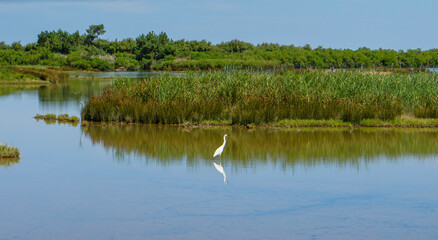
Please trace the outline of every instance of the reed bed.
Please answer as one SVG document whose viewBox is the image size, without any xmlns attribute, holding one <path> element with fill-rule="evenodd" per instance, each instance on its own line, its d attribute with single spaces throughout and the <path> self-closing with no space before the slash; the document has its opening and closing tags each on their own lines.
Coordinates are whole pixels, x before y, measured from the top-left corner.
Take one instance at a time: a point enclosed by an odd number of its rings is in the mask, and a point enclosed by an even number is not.
<svg viewBox="0 0 438 240">
<path fill-rule="evenodd" d="M 24 74 L 33 76 L 34 78 L 53 83 L 58 83 L 58 82 L 67 80 L 69 78 L 69 74 L 63 71 L 59 70 L 43 68 L 43 69 L 38 68 L 20 67 L 10 68 L 14 71 L 21 74 Z"/>
<path fill-rule="evenodd" d="M 228 72 L 189 73 L 184 76 L 161 75 L 138 81 L 121 78 L 116 79 L 111 87 L 106 88 L 101 96 L 91 98 L 84 105 L 81 115 L 84 120 L 111 122 L 131 122 L 161 124 L 200 123 L 204 121 L 228 121 L 234 124 L 267 124 L 287 119 L 337 120 L 357 124 L 365 119 L 392 120 L 398 116 L 407 115 L 419 118 L 438 118 L 438 75 L 431 73 L 402 73 L 376 74 L 350 71 L 330 72 L 318 71 L 267 73 L 253 73 L 249 71 L 233 71 Z"/>
</svg>

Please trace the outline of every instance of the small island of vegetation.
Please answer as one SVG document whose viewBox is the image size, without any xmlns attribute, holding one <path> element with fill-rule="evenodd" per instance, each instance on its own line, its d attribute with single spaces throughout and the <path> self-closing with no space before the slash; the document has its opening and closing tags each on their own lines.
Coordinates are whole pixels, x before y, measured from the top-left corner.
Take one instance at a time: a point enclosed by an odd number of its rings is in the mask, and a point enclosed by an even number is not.
<svg viewBox="0 0 438 240">
<path fill-rule="evenodd" d="M 67 114 L 61 114 L 57 116 L 56 114 L 49 114 L 43 115 L 37 114 L 37 115 L 33 117 L 38 121 L 40 120 L 44 120 L 45 122 L 49 124 L 58 122 L 59 123 L 66 123 L 74 125 L 72 126 L 77 126 L 80 121 L 80 119 L 76 116 L 70 116 Z"/>
<path fill-rule="evenodd" d="M 20 156 L 20 152 L 18 148 L 2 144 L 0 144 L 0 159 L 3 158 L 19 158 Z"/>
<path fill-rule="evenodd" d="M 352 71 L 329 72 L 312 70 L 302 72 L 288 71 L 276 73 L 255 73 L 248 71 L 188 73 L 184 76 L 161 75 L 142 81 L 130 81 L 125 78 L 118 78 L 111 87 L 106 88 L 101 96 L 93 97 L 87 102 L 82 110 L 82 119 L 92 121 L 165 124 L 181 124 L 185 123 L 200 124 L 205 123 L 243 125 L 247 124 L 286 126 L 304 125 L 343 126 L 354 125 L 377 126 L 411 126 L 415 123 L 436 126 L 437 122 L 429 118 L 438 118 L 438 75 L 431 73 L 400 73 L 378 74 L 368 72 Z M 421 121 L 414 118 L 430 119 Z"/>
</svg>

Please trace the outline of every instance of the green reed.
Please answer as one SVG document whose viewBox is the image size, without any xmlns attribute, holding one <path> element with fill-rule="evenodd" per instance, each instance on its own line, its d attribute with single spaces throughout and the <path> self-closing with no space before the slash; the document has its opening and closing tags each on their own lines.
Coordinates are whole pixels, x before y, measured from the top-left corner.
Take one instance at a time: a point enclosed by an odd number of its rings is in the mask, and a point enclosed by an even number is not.
<svg viewBox="0 0 438 240">
<path fill-rule="evenodd" d="M 377 119 L 388 121 L 402 115 L 408 115 L 424 118 L 438 118 L 438 75 L 430 73 L 405 73 L 375 74 L 351 71 L 331 72 L 317 71 L 269 73 L 254 73 L 247 71 L 227 72 L 189 73 L 185 76 L 162 75 L 139 81 L 132 81 L 122 78 L 116 79 L 113 85 L 104 90 L 102 96 L 90 98 L 82 110 L 83 120 L 100 121 L 129 122 L 172 124 L 188 122 L 197 123 L 208 120 L 222 121 L 229 120 L 234 124 L 266 124 L 286 119 L 311 119 L 340 120 L 357 124 L 364 119 Z"/>
<path fill-rule="evenodd" d="M 20 156 L 20 152 L 18 148 L 6 145 L 0 144 L 0 158 L 18 158 Z"/>
</svg>

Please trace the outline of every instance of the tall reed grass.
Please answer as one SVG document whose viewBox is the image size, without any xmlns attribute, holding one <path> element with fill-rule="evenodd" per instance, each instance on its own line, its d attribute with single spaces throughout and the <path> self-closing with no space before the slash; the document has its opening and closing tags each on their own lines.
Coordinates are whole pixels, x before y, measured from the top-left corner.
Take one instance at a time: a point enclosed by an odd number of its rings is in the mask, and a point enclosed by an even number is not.
<svg viewBox="0 0 438 240">
<path fill-rule="evenodd" d="M 18 148 L 6 145 L 0 144 L 0 159 L 3 158 L 18 158 L 20 156 L 20 152 Z"/>
<path fill-rule="evenodd" d="M 383 75 L 368 73 L 347 71 L 337 72 L 311 71 L 299 72 L 283 72 L 274 74 L 254 73 L 247 71 L 229 72 L 189 73 L 184 76 L 161 75 L 138 81 L 121 78 L 116 79 L 113 85 L 104 90 L 102 96 L 89 98 L 82 110 L 83 120 L 100 121 L 175 124 L 187 122 L 197 123 L 207 120 L 223 121 L 228 119 L 234 124 L 266 124 L 284 119 L 327 119 L 340 120 L 357 124 L 364 119 L 379 119 L 385 121 L 391 120 L 400 115 L 409 115 L 424 118 L 438 118 L 438 75 L 430 73 L 411 73 L 407 74 L 393 73 Z"/>
<path fill-rule="evenodd" d="M 59 70 L 43 68 L 44 69 L 37 68 L 19 67 L 15 67 L 10 69 L 18 73 L 29 75 L 33 76 L 34 78 L 46 81 L 53 83 L 57 83 L 61 81 L 63 81 L 69 78 L 69 74 L 63 71 Z"/>
</svg>

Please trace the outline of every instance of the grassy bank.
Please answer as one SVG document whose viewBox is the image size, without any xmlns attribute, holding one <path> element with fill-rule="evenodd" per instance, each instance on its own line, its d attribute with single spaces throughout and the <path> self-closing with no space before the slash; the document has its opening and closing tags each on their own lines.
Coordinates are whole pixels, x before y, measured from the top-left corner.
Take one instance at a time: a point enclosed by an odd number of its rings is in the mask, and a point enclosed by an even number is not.
<svg viewBox="0 0 438 240">
<path fill-rule="evenodd" d="M 69 75 L 65 72 L 60 70 L 46 68 L 36 67 L 0 67 L 0 83 L 7 84 L 45 84 L 56 83 L 63 80 L 68 79 Z"/>
<path fill-rule="evenodd" d="M 276 127 L 335 127 L 374 127 L 397 128 L 438 128 L 438 119 L 424 118 L 417 118 L 406 116 L 399 116 L 393 119 L 385 121 L 378 119 L 364 119 L 357 123 L 346 122 L 339 120 L 308 120 L 304 119 L 292 120 L 288 119 L 282 120 L 275 122 L 269 124 L 269 126 Z"/>
<path fill-rule="evenodd" d="M 375 119 L 385 123 L 405 115 L 415 118 L 438 118 L 438 75 L 430 73 L 407 73 L 375 74 L 349 71 L 335 72 L 314 71 L 296 72 L 289 71 L 276 74 L 256 74 L 247 71 L 215 72 L 195 74 L 189 73 L 185 76 L 162 75 L 142 81 L 132 81 L 119 77 L 111 87 L 105 89 L 102 96 L 91 98 L 82 109 L 82 120 L 113 122 L 130 122 L 168 124 L 178 124 L 188 122 L 196 124 L 207 121 L 228 122 L 232 124 L 270 124 L 289 119 L 305 119 L 339 121 L 356 125 L 367 119 Z"/>
<path fill-rule="evenodd" d="M 7 145 L 0 144 L 0 158 L 18 158 L 20 155 L 20 150 L 19 152 L 18 148 L 9 146 Z"/>
</svg>

